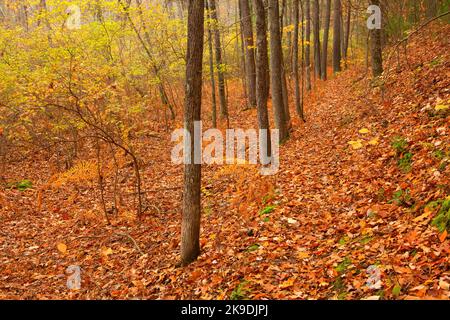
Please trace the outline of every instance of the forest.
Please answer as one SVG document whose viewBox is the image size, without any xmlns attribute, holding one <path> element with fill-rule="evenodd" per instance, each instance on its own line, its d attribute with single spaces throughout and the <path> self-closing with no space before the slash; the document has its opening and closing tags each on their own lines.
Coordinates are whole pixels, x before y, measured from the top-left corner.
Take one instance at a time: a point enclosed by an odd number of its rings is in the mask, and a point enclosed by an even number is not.
<svg viewBox="0 0 450 320">
<path fill-rule="evenodd" d="M 450 300 L 450 0 L 0 0 L 0 300 L 429 300 Z"/>
</svg>

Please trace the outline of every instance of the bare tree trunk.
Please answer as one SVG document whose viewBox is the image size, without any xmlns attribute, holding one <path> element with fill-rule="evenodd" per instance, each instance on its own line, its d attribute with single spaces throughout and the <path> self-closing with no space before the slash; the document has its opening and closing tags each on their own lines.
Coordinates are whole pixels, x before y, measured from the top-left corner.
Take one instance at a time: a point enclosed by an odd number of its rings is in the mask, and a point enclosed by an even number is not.
<svg viewBox="0 0 450 320">
<path fill-rule="evenodd" d="M 295 88 L 295 105 L 298 116 L 301 117 L 301 103 L 300 86 L 298 57 L 299 53 L 298 47 L 299 37 L 299 0 L 293 0 L 294 29 L 293 50 L 293 69 L 292 67 L 293 72 Z"/>
<path fill-rule="evenodd" d="M 256 107 L 256 82 L 255 59 L 255 55 L 253 35 L 251 16 L 250 6 L 248 0 L 240 0 L 240 5 L 242 20 L 243 31 L 245 52 L 246 54 L 246 72 L 247 80 L 248 96 L 250 107 Z"/>
<path fill-rule="evenodd" d="M 185 164 L 184 175 L 184 186 L 183 213 L 181 237 L 181 265 L 187 265 L 196 259 L 200 252 L 200 245 L 199 241 L 200 235 L 201 202 L 201 164 L 195 164 L 195 154 L 194 150 L 195 140 L 199 138 L 194 136 L 194 123 L 201 120 L 202 75 L 203 46 L 204 26 L 204 0 L 189 0 L 188 15 L 188 34 L 186 76 L 185 99 L 184 116 L 185 114 L 185 129 L 190 133 L 190 137 L 184 137 L 190 139 L 189 143 L 191 147 L 190 158 L 190 164 Z"/>
<path fill-rule="evenodd" d="M 438 7 L 437 0 L 425 0 L 426 16 L 428 19 L 433 18 L 437 15 L 438 9 Z"/>
<path fill-rule="evenodd" d="M 291 124 L 290 122 L 291 120 L 289 105 L 288 91 L 287 80 L 287 74 L 285 66 L 283 62 L 282 67 L 282 84 L 283 104 L 285 113 L 285 117 L 288 128 L 289 131 Z M 283 56 L 282 54 L 282 62 L 284 61 Z"/>
<path fill-rule="evenodd" d="M 281 83 L 282 87 L 283 103 L 285 114 L 286 123 L 288 124 L 288 127 L 290 127 L 290 115 L 289 104 L 288 93 L 287 82 L 286 69 L 286 65 L 283 52 L 283 39 L 284 31 L 283 33 L 284 26 L 287 20 L 286 21 L 287 13 L 286 15 L 287 9 L 287 0 L 282 0 L 282 9 L 281 14 L 279 19 L 280 23 L 281 54 L 282 72 L 282 81 Z M 287 32 L 287 38 L 289 39 L 290 34 Z"/>
<path fill-rule="evenodd" d="M 218 71 L 218 82 L 219 92 L 220 110 L 220 114 L 221 118 L 228 118 L 228 110 L 226 98 L 225 82 L 223 61 L 222 58 L 222 50 L 221 45 L 220 32 L 217 25 L 218 23 L 218 15 L 216 7 L 216 3 L 215 0 L 209 0 L 210 7 L 211 11 L 211 15 L 212 19 L 216 21 L 216 28 L 214 29 L 215 49 L 216 63 L 216 67 Z"/>
<path fill-rule="evenodd" d="M 299 0 L 293 0 L 294 20 L 294 28 L 293 51 L 293 70 L 295 85 L 295 104 L 297 113 L 300 118 L 304 120 L 303 110 L 301 104 L 302 97 L 300 89 L 299 65 L 299 50 L 298 46 L 299 40 Z"/>
<path fill-rule="evenodd" d="M 306 9 L 305 7 L 306 15 L 306 33 L 305 38 L 306 36 L 305 42 L 306 40 L 305 49 L 305 54 L 306 74 L 306 87 L 307 91 L 311 91 L 311 44 L 310 46 L 311 40 L 311 11 L 310 0 L 306 0 Z"/>
<path fill-rule="evenodd" d="M 270 47 L 271 51 L 270 60 L 271 68 L 272 98 L 272 102 L 276 128 L 280 130 L 280 143 L 288 139 L 289 133 L 287 129 L 287 124 L 283 99 L 282 78 L 283 74 L 281 42 L 279 10 L 278 0 L 269 0 L 269 5 L 268 12 L 269 10 L 270 33 Z"/>
<path fill-rule="evenodd" d="M 214 67 L 214 57 L 213 52 L 212 37 L 212 33 L 210 24 L 208 24 L 208 35 L 209 57 L 209 63 L 210 71 L 211 85 L 212 107 L 212 127 L 215 128 L 217 127 L 217 110 L 215 82 Z M 211 14 L 209 11 L 208 0 L 205 0 L 206 9 L 208 12 L 208 18 L 211 19 Z"/>
<path fill-rule="evenodd" d="M 27 4 L 23 4 L 22 6 L 23 14 L 23 25 L 27 33 L 28 31 L 29 33 L 29 13 L 28 11 L 29 9 Z"/>
<path fill-rule="evenodd" d="M 320 17 L 319 4 L 319 0 L 313 0 L 313 11 L 314 19 L 313 23 L 314 45 L 314 63 L 315 77 L 320 79 L 321 75 L 321 66 L 320 39 Z"/>
<path fill-rule="evenodd" d="M 341 0 L 334 0 L 334 12 L 333 17 L 334 21 L 333 36 L 333 69 L 334 73 L 341 72 L 341 14 L 340 16 L 341 8 Z"/>
<path fill-rule="evenodd" d="M 383 72 L 382 46 L 381 39 L 381 29 L 374 29 L 370 31 L 370 40 L 372 67 L 372 72 L 374 77 L 380 76 Z M 380 6 L 380 0 L 370 0 L 370 4 Z"/>
<path fill-rule="evenodd" d="M 300 0 L 301 10 L 301 40 L 302 44 L 301 49 L 301 85 L 301 114 L 304 122 L 306 122 L 306 119 L 304 113 L 304 104 L 305 82 L 305 12 L 304 1 Z"/>
<path fill-rule="evenodd" d="M 239 61 L 240 72 L 240 76 L 242 81 L 243 88 L 244 100 L 247 101 L 248 97 L 247 90 L 247 86 L 245 60 L 245 55 L 244 42 L 242 30 L 243 30 L 242 21 L 242 13 L 240 9 L 240 0 L 235 0 L 237 1 L 236 10 L 236 16 L 235 20 L 236 26 L 236 35 L 239 35 L 236 40 L 237 48 L 237 53 Z"/>
<path fill-rule="evenodd" d="M 340 37 L 341 45 L 340 43 L 341 53 L 341 62 L 344 56 L 344 52 L 345 36 L 344 24 L 343 13 L 342 0 L 341 3 L 340 20 Z"/>
<path fill-rule="evenodd" d="M 266 140 L 264 141 L 260 140 L 260 146 L 267 146 L 266 150 L 259 149 L 261 153 L 265 152 L 265 157 L 271 157 L 271 143 L 268 113 L 267 103 L 269 94 L 269 83 L 267 80 L 267 76 L 269 69 L 268 63 L 269 63 L 268 53 L 267 30 L 264 5 L 263 0 L 255 0 L 253 2 L 256 15 L 256 42 L 257 46 L 256 55 L 256 81 L 257 79 L 256 87 L 258 123 L 259 129 L 267 130 Z M 260 135 L 260 139 L 263 139 L 262 135 Z"/>
<path fill-rule="evenodd" d="M 349 42 L 350 38 L 351 28 L 351 9 L 352 3 L 351 5 L 351 0 L 348 0 L 347 3 L 347 9 L 346 24 L 344 40 L 343 57 L 345 61 L 347 61 L 348 53 Z"/>
<path fill-rule="evenodd" d="M 331 5 L 331 0 L 326 0 L 326 5 L 324 19 L 324 36 L 323 40 L 322 57 L 321 61 L 322 65 L 321 70 L 321 77 L 323 80 L 327 80 L 328 57 L 328 51 L 329 31 L 330 27 Z"/>
</svg>

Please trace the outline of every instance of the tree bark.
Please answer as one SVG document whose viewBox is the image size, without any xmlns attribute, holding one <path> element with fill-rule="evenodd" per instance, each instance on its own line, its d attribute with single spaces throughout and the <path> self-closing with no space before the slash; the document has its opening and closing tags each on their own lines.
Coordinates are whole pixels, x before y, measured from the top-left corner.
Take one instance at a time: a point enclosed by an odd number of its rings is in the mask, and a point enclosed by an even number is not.
<svg viewBox="0 0 450 320">
<path fill-rule="evenodd" d="M 345 30 L 344 41 L 343 56 L 344 60 L 347 60 L 349 43 L 350 38 L 351 26 L 351 9 L 352 3 L 351 5 L 351 0 L 348 0 L 347 3 L 347 8 L 346 25 Z"/>
<path fill-rule="evenodd" d="M 225 81 L 223 66 L 222 53 L 220 34 L 218 27 L 218 14 L 216 8 L 216 4 L 215 0 L 209 0 L 210 7 L 211 11 L 211 15 L 212 19 L 216 22 L 216 26 L 214 29 L 215 48 L 216 66 L 218 73 L 219 100 L 220 102 L 220 116 L 223 120 L 223 118 L 228 118 L 228 110 L 226 98 Z"/>
<path fill-rule="evenodd" d="M 438 11 L 437 0 L 425 0 L 426 13 L 426 17 L 430 19 L 430 18 L 434 18 L 437 14 Z"/>
<path fill-rule="evenodd" d="M 250 6 L 248 0 L 240 0 L 240 5 L 242 20 L 245 53 L 246 55 L 246 73 L 249 103 L 252 108 L 256 106 L 256 81 L 255 58 L 255 53 L 253 35 L 251 16 Z"/>
<path fill-rule="evenodd" d="M 282 89 L 283 103 L 285 114 L 286 123 L 288 124 L 288 127 L 290 127 L 290 118 L 289 101 L 288 96 L 286 64 L 284 57 L 283 50 L 283 37 L 284 33 L 283 31 L 285 26 L 287 22 L 287 1 L 283 0 L 281 5 L 282 11 L 279 19 L 280 23 L 281 54 L 282 72 L 282 83 L 281 81 Z M 290 33 L 287 31 L 287 38 L 289 43 Z"/>
<path fill-rule="evenodd" d="M 321 77 L 323 80 L 327 80 L 328 57 L 328 51 L 329 31 L 330 27 L 331 7 L 331 0 L 326 0 L 326 5 L 324 17 L 324 36 L 323 40 L 322 57 L 321 61 L 322 65 L 321 70 Z"/>
<path fill-rule="evenodd" d="M 311 91 L 311 44 L 310 46 L 311 40 L 311 11 L 310 0 L 306 0 L 305 7 L 306 5 L 305 11 L 306 15 L 305 20 L 306 18 L 305 42 L 306 40 L 305 49 L 305 57 L 306 71 L 305 69 L 306 75 L 306 87 L 307 91 Z"/>
<path fill-rule="evenodd" d="M 334 21 L 333 36 L 333 69 L 334 73 L 341 72 L 341 13 L 341 0 L 334 0 L 334 12 L 333 17 Z"/>
<path fill-rule="evenodd" d="M 239 35 L 236 40 L 238 52 L 239 59 L 240 75 L 242 80 L 243 88 L 244 100 L 247 101 L 248 97 L 247 82 L 246 78 L 247 72 L 246 74 L 245 58 L 244 39 L 242 29 L 243 31 L 242 20 L 242 11 L 240 8 L 240 2 L 241 1 L 237 0 L 236 10 L 236 35 Z"/>
<path fill-rule="evenodd" d="M 370 31 L 370 46 L 372 65 L 372 69 L 373 77 L 379 77 L 383 72 L 382 46 L 382 40 L 381 29 L 374 29 Z M 380 6 L 380 0 L 370 0 L 370 4 Z"/>
<path fill-rule="evenodd" d="M 320 79 L 321 75 L 321 56 L 320 49 L 321 51 L 320 44 L 320 17 L 319 4 L 319 0 L 313 0 L 313 14 L 314 18 L 313 23 L 314 45 L 314 63 L 315 77 Z"/>
<path fill-rule="evenodd" d="M 297 114 L 303 121 L 304 119 L 303 111 L 300 103 L 302 98 L 300 88 L 299 65 L 299 50 L 298 46 L 299 40 L 299 0 L 293 0 L 294 20 L 294 28 L 293 51 L 293 72 L 295 84 L 295 103 Z"/>
<path fill-rule="evenodd" d="M 256 53 L 256 76 L 257 84 L 256 88 L 257 106 L 257 113 L 259 129 L 267 129 L 266 141 L 260 141 L 260 145 L 267 145 L 266 155 L 267 157 L 271 157 L 271 140 L 270 136 L 268 112 L 267 104 L 269 93 L 269 82 L 267 78 L 269 69 L 268 62 L 268 54 L 267 29 L 265 14 L 265 10 L 263 0 L 255 0 L 253 2 L 256 15 L 256 42 L 257 46 Z M 260 150 L 260 152 L 264 152 L 264 150 Z"/>
<path fill-rule="evenodd" d="M 194 137 L 194 122 L 201 120 L 202 75 L 203 46 L 204 26 L 204 0 L 189 0 L 188 15 L 188 34 L 186 76 L 185 99 L 184 113 L 185 117 L 185 129 L 190 133 L 189 142 L 191 149 L 190 158 L 191 164 L 185 164 L 184 173 L 184 187 L 183 212 L 181 238 L 181 265 L 187 265 L 196 259 L 200 252 L 200 245 L 199 241 L 200 235 L 201 197 L 201 164 L 194 164 L 194 140 L 200 137 Z"/>
<path fill-rule="evenodd" d="M 287 128 L 287 124 L 283 99 L 282 78 L 283 74 L 280 27 L 279 12 L 279 7 L 278 0 L 268 0 L 269 5 L 268 12 L 269 10 L 270 33 L 270 45 L 271 53 L 270 58 L 272 90 L 272 102 L 276 128 L 279 129 L 280 137 L 280 142 L 284 142 L 288 138 L 289 134 Z"/>
<path fill-rule="evenodd" d="M 212 127 L 215 128 L 217 127 L 217 108 L 215 83 L 214 64 L 214 59 L 212 39 L 212 33 L 210 24 L 208 24 L 208 36 L 209 58 L 210 75 L 211 81 L 211 87 L 212 109 Z M 209 10 L 208 1 L 209 0 L 205 0 L 206 9 L 208 13 L 208 18 L 210 21 L 211 17 L 211 14 Z"/>
</svg>

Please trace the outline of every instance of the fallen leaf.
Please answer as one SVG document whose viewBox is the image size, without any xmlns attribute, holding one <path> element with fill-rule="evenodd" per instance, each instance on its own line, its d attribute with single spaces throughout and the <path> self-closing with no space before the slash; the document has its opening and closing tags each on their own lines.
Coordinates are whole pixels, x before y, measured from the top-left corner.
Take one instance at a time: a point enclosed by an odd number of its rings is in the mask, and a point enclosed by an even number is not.
<svg viewBox="0 0 450 320">
<path fill-rule="evenodd" d="M 101 255 L 105 256 L 105 257 L 110 255 L 113 254 L 113 250 L 111 248 L 107 247 L 102 247 L 101 250 Z"/>
<path fill-rule="evenodd" d="M 425 213 L 420 216 L 415 218 L 416 219 L 413 219 L 414 222 L 418 222 L 423 220 L 427 218 L 431 215 L 432 211 L 425 210 Z"/>
<path fill-rule="evenodd" d="M 57 246 L 58 252 L 59 250 L 62 254 L 66 254 L 67 250 L 67 248 L 66 244 L 62 243 L 58 243 Z"/>
<path fill-rule="evenodd" d="M 296 278 L 294 277 L 291 278 L 281 283 L 279 287 L 283 289 L 285 289 L 293 286 L 295 282 Z"/>
<path fill-rule="evenodd" d="M 370 132 L 369 129 L 365 128 L 364 128 L 360 130 L 359 129 L 359 133 L 364 134 L 368 134 Z"/>
<path fill-rule="evenodd" d="M 356 149 L 361 149 L 363 147 L 362 142 L 362 140 L 358 140 L 356 141 L 349 141 L 348 144 L 352 146 L 353 149 L 358 150 Z"/>
<path fill-rule="evenodd" d="M 441 111 L 446 110 L 450 107 L 449 106 L 445 105 L 437 105 L 435 108 L 436 111 Z"/>
<path fill-rule="evenodd" d="M 288 218 L 287 221 L 289 224 L 296 224 L 297 222 L 297 220 L 290 218 Z"/>
<path fill-rule="evenodd" d="M 297 257 L 301 260 L 308 258 L 309 258 L 310 254 L 308 252 L 304 251 L 300 251 L 299 253 L 298 251 Z"/>
<path fill-rule="evenodd" d="M 449 283 L 445 281 L 441 278 L 439 281 L 439 287 L 444 290 L 450 290 L 450 285 Z"/>
<path fill-rule="evenodd" d="M 446 240 L 448 233 L 446 229 L 439 237 L 439 239 L 442 243 L 443 242 Z"/>
<path fill-rule="evenodd" d="M 380 300 L 380 296 L 369 296 L 371 297 L 364 298 L 361 300 Z"/>
</svg>

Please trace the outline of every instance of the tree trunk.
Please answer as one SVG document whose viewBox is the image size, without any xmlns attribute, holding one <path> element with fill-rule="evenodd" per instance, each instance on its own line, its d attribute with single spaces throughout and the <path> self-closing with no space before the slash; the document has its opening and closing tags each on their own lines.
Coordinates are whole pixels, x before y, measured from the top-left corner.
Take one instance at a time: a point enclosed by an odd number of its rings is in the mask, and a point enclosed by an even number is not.
<svg viewBox="0 0 450 320">
<path fill-rule="evenodd" d="M 437 16 L 438 9 L 437 0 L 425 0 L 426 13 L 426 17 L 430 19 L 431 18 L 435 18 L 433 17 Z"/>
<path fill-rule="evenodd" d="M 237 50 L 237 55 L 239 60 L 240 76 L 242 81 L 244 98 L 246 102 L 248 98 L 247 91 L 247 86 L 245 60 L 245 53 L 243 35 L 242 16 L 240 8 L 240 2 L 241 1 L 237 0 L 236 11 L 236 16 L 235 20 L 236 26 L 236 35 L 241 35 L 236 38 Z"/>
<path fill-rule="evenodd" d="M 282 56 L 281 60 L 282 62 L 282 84 L 283 104 L 285 113 L 285 117 L 288 128 L 289 129 L 291 125 L 290 122 L 291 118 L 290 115 L 289 102 L 288 95 L 287 76 L 286 68 L 284 64 L 283 54 L 281 52 Z"/>
<path fill-rule="evenodd" d="M 246 55 L 246 72 L 249 104 L 252 108 L 256 106 L 256 82 L 255 59 L 255 55 L 253 35 L 251 16 L 250 6 L 248 0 L 240 0 L 240 5 L 242 20 L 245 53 Z"/>
<path fill-rule="evenodd" d="M 287 20 L 287 0 L 282 0 L 282 9 L 280 19 L 279 18 L 280 24 L 281 53 L 282 73 L 282 89 L 283 103 L 285 114 L 286 123 L 290 126 L 290 112 L 289 107 L 288 90 L 287 86 L 286 63 L 284 58 L 283 49 L 283 30 Z M 289 33 L 287 33 L 287 39 L 289 39 Z"/>
<path fill-rule="evenodd" d="M 326 0 L 326 5 L 324 19 L 324 36 L 323 40 L 322 57 L 321 61 L 322 65 L 321 70 L 321 77 L 323 80 L 327 80 L 328 56 L 328 52 L 329 30 L 330 26 L 331 6 L 331 0 Z"/>
<path fill-rule="evenodd" d="M 301 44 L 302 42 L 301 51 L 301 58 L 302 56 L 301 63 L 301 103 L 300 101 L 301 106 L 300 113 L 302 118 L 305 123 L 306 119 L 304 113 L 304 103 L 305 81 L 305 12 L 304 1 L 301 0 L 300 4 L 301 6 Z"/>
<path fill-rule="evenodd" d="M 301 100 L 302 98 L 300 89 L 299 66 L 299 50 L 298 46 L 299 40 L 299 0 L 293 0 L 294 20 L 294 28 L 293 51 L 293 72 L 295 84 L 295 103 L 297 114 L 303 121 L 304 119 L 303 111 L 301 105 Z"/>
<path fill-rule="evenodd" d="M 287 128 L 287 124 L 283 99 L 282 78 L 283 74 L 281 42 L 279 11 L 278 0 L 269 0 L 269 6 L 270 38 L 270 45 L 271 53 L 270 57 L 272 90 L 272 102 L 276 128 L 279 129 L 280 137 L 280 142 L 286 141 L 289 135 Z"/>
<path fill-rule="evenodd" d="M 219 90 L 220 112 L 221 119 L 228 118 L 228 110 L 226 98 L 225 81 L 223 64 L 222 57 L 221 41 L 220 36 L 220 32 L 217 25 L 214 29 L 215 49 L 216 63 L 216 67 L 218 70 L 218 84 Z M 217 13 L 215 0 L 209 0 L 210 2 L 211 16 L 214 21 L 218 24 L 218 13 Z"/>
<path fill-rule="evenodd" d="M 314 19 L 313 23 L 314 45 L 314 63 L 315 77 L 320 79 L 321 75 L 321 61 L 320 44 L 320 17 L 319 4 L 319 0 L 313 0 L 313 13 Z"/>
<path fill-rule="evenodd" d="M 215 82 L 214 67 L 214 57 L 213 52 L 212 35 L 211 26 L 212 25 L 208 24 L 208 35 L 209 57 L 209 63 L 210 71 L 211 85 L 212 107 L 212 127 L 215 128 L 217 127 L 217 110 Z M 210 21 L 211 17 L 211 13 L 209 11 L 208 0 L 205 0 L 206 9 L 208 13 L 208 18 Z"/>
<path fill-rule="evenodd" d="M 267 76 L 269 68 L 268 63 L 268 53 L 267 30 L 264 5 L 263 0 L 255 0 L 253 2 L 256 15 L 256 42 L 257 46 L 256 53 L 256 76 L 257 84 L 256 88 L 258 123 L 259 129 L 267 129 L 266 141 L 260 141 L 260 146 L 267 146 L 266 150 L 260 150 L 261 153 L 265 151 L 267 157 L 271 157 L 271 141 L 269 127 L 269 123 L 267 103 L 269 92 L 269 83 L 267 80 Z M 260 139 L 262 138 L 260 134 Z"/>
<path fill-rule="evenodd" d="M 340 15 L 341 9 L 341 0 L 334 0 L 334 12 L 333 17 L 334 21 L 333 36 L 333 69 L 334 73 L 341 72 L 341 13 Z"/>
<path fill-rule="evenodd" d="M 372 65 L 372 69 L 373 77 L 379 77 L 383 72 L 383 67 L 381 35 L 381 29 L 374 29 L 370 31 L 370 46 Z M 370 4 L 380 6 L 380 0 L 370 0 Z"/>
<path fill-rule="evenodd" d="M 185 117 L 185 129 L 190 133 L 189 142 L 191 149 L 190 158 L 191 164 L 185 164 L 184 173 L 184 186 L 183 209 L 182 227 L 181 236 L 181 265 L 187 265 L 196 259 L 200 252 L 200 242 L 199 244 L 200 232 L 201 198 L 201 164 L 195 164 L 194 159 L 194 140 L 202 138 L 194 136 L 194 122 L 201 120 L 202 75 L 203 46 L 204 26 L 204 0 L 189 0 L 188 15 L 188 32 L 186 76 L 185 99 L 184 113 Z"/>
<path fill-rule="evenodd" d="M 306 18 L 305 42 L 306 40 L 305 49 L 305 54 L 306 74 L 306 87 L 307 91 L 311 91 L 311 48 L 310 44 L 311 38 L 311 11 L 310 0 L 306 0 L 306 6 L 305 10 L 306 15 L 305 20 Z"/>
<path fill-rule="evenodd" d="M 346 23 L 344 40 L 343 57 L 346 61 L 347 60 L 348 54 L 348 50 L 350 37 L 351 27 L 351 0 L 348 0 L 347 3 L 347 10 Z"/>
</svg>

